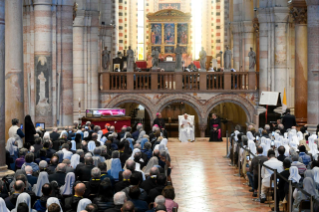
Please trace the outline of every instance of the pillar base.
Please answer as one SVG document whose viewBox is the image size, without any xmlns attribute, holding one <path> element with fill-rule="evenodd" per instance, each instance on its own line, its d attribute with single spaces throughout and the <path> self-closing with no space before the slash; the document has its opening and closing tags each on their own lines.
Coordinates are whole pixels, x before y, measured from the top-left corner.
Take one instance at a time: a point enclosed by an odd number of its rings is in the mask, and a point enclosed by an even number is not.
<svg viewBox="0 0 319 212">
<path fill-rule="evenodd" d="M 0 176 L 1 180 L 4 176 L 10 175 L 14 175 L 16 173 L 14 171 L 7 169 L 7 165 L 3 165 L 5 166 L 1 166 L 0 169 Z"/>
</svg>

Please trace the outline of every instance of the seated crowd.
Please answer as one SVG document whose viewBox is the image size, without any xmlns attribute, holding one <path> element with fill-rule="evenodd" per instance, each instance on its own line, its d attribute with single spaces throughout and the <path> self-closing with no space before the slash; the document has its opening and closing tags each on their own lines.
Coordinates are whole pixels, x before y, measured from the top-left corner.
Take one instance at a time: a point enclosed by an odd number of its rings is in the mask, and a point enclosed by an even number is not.
<svg viewBox="0 0 319 212">
<path fill-rule="evenodd" d="M 257 197 L 258 192 L 260 192 L 260 202 L 265 203 L 270 189 L 277 181 L 277 199 L 276 204 L 278 212 L 280 203 L 292 203 L 292 207 L 293 211 L 300 211 L 299 208 L 302 201 L 309 201 L 309 197 L 299 190 L 302 189 L 317 199 L 318 197 L 319 182 L 318 139 L 319 124 L 316 134 L 311 134 L 307 132 L 307 126 L 302 126 L 299 132 L 293 125 L 290 129 L 285 130 L 282 124 L 279 123 L 277 128 L 271 130 L 270 126 L 266 125 L 263 129 L 255 130 L 253 126 L 249 126 L 246 135 L 240 132 L 240 127 L 236 126 L 234 133 L 232 135 L 233 143 L 230 157 L 234 164 L 238 164 L 238 159 L 242 172 L 242 176 L 247 177 L 249 187 L 253 197 Z M 291 180 L 293 189 L 293 198 L 289 201 L 288 195 L 289 189 L 289 180 Z M 273 170 L 277 170 L 277 180 L 274 180 L 273 174 Z M 260 191 L 258 191 L 258 174 L 261 178 L 260 185 Z M 259 161 L 261 162 L 260 173 L 258 173 L 258 165 Z M 272 168 L 272 170 L 264 166 Z"/>
<path fill-rule="evenodd" d="M 171 169 L 169 152 L 167 146 L 167 139 L 156 125 L 149 134 L 145 132 L 142 124 L 137 124 L 136 131 L 132 132 L 132 128 L 124 126 L 119 133 L 115 132 L 115 127 L 108 124 L 103 129 L 88 122 L 83 126 L 71 126 L 60 132 L 55 128 L 49 132 L 39 128 L 25 132 L 25 143 L 21 142 L 24 135 L 21 130 L 14 128 L 6 145 L 6 161 L 9 168 L 15 171 L 15 176 L 7 176 L 0 180 L 0 211 L 25 212 L 121 212 L 130 212 L 177 211 L 178 204 L 174 202 L 175 194 L 170 175 Z M 15 118 L 12 122 L 14 127 L 18 122 Z"/>
</svg>

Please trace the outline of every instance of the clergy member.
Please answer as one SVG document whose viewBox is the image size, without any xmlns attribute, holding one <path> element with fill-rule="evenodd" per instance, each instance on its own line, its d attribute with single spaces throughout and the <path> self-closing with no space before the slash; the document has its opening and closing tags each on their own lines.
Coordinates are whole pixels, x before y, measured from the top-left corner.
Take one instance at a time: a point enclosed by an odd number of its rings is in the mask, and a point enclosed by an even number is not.
<svg viewBox="0 0 319 212">
<path fill-rule="evenodd" d="M 186 113 L 185 113 L 183 118 L 182 119 L 180 123 L 180 127 L 181 131 L 180 134 L 180 141 L 183 142 L 193 142 L 195 140 L 194 133 L 194 125 L 193 120 L 190 119 Z"/>
</svg>

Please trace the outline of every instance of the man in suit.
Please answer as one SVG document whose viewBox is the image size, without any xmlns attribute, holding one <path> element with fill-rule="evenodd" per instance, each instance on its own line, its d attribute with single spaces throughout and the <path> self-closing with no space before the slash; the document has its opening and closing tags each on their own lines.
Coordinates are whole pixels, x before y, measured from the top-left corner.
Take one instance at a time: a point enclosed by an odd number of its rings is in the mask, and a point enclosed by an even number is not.
<svg viewBox="0 0 319 212">
<path fill-rule="evenodd" d="M 80 200 L 83 199 L 83 195 L 85 194 L 86 187 L 84 183 L 78 183 L 74 188 L 75 193 L 74 196 L 69 197 L 65 199 L 64 203 L 65 207 L 65 211 L 68 212 L 76 212 L 77 208 L 77 206 Z"/>
<path fill-rule="evenodd" d="M 31 185 L 33 188 L 33 185 L 37 183 L 37 177 L 33 176 L 32 175 L 33 171 L 31 166 L 26 166 L 25 169 L 25 171 L 27 175 L 27 179 L 28 181 Z"/>
<path fill-rule="evenodd" d="M 59 185 L 59 187 L 65 184 L 66 170 L 66 164 L 62 163 L 58 164 L 58 165 L 56 169 L 56 172 L 53 174 L 49 175 L 49 179 L 50 183 L 52 181 L 57 181 Z"/>
<path fill-rule="evenodd" d="M 66 166 L 66 174 L 70 172 L 74 172 L 76 170 L 72 167 L 71 166 L 71 161 L 69 159 L 65 159 L 61 162 L 64 163 Z"/>
<path fill-rule="evenodd" d="M 289 170 L 291 166 L 291 161 L 287 158 L 288 159 L 284 159 L 283 164 L 284 171 L 280 172 L 280 174 L 281 176 L 277 175 L 277 179 L 279 179 L 279 183 L 277 185 L 278 189 L 277 190 L 277 200 L 276 205 L 277 203 L 277 208 L 279 208 L 279 202 L 283 200 L 285 196 L 285 187 L 289 189 L 286 185 L 289 184 L 281 177 L 282 175 L 285 179 L 288 179 L 290 175 L 290 171 Z"/>
<path fill-rule="evenodd" d="M 110 209 L 108 209 L 104 212 L 121 212 L 121 209 L 123 205 L 126 201 L 126 194 L 123 192 L 117 192 L 116 194 L 115 192 L 114 198 L 113 196 L 114 202 L 115 207 Z"/>
<path fill-rule="evenodd" d="M 49 166 L 47 167 L 48 171 L 49 169 L 51 173 L 55 173 L 59 160 L 57 155 L 55 155 L 51 158 Z"/>
<path fill-rule="evenodd" d="M 266 201 L 266 194 L 268 187 L 269 189 L 270 182 L 270 178 L 273 173 L 273 171 L 269 169 L 262 166 L 261 173 L 262 181 L 261 194 L 261 198 L 260 202 L 263 203 Z M 273 150 L 269 150 L 268 153 L 268 161 L 265 161 L 264 164 L 265 165 L 273 169 L 276 169 L 278 174 L 284 170 L 283 167 L 283 162 L 279 161 L 275 156 L 275 152 Z"/>
<path fill-rule="evenodd" d="M 141 183 L 140 187 L 145 190 L 148 195 L 150 191 L 150 190 L 156 187 L 157 187 L 156 179 L 159 173 L 159 171 L 157 167 L 152 167 L 150 171 L 150 176 L 146 180 Z"/>
<path fill-rule="evenodd" d="M 57 134 L 58 128 L 54 127 L 56 128 L 53 128 L 53 130 L 50 134 L 50 138 L 52 142 L 53 142 L 59 139 L 60 135 L 58 132 Z"/>
<path fill-rule="evenodd" d="M 154 202 L 155 198 L 159 195 L 161 195 L 163 190 L 166 185 L 166 181 L 167 182 L 165 174 L 160 173 L 159 175 L 158 173 L 157 180 L 157 187 L 154 188 L 150 190 L 148 197 L 148 203 Z"/>
<path fill-rule="evenodd" d="M 279 148 L 278 146 L 278 150 L 279 156 L 277 158 L 278 160 L 283 162 L 285 158 L 286 158 L 284 154 L 285 154 L 285 147 L 284 146 L 280 146 Z"/>
<path fill-rule="evenodd" d="M 77 180 L 82 181 L 89 181 L 91 177 L 91 171 L 95 166 L 93 164 L 93 158 L 91 157 L 86 157 L 85 160 L 85 165 L 79 166 L 75 169 L 75 173 Z"/>
<path fill-rule="evenodd" d="M 247 172 L 247 175 L 253 188 L 253 197 L 257 197 L 258 181 L 258 163 L 260 160 L 262 164 L 261 165 L 266 161 L 269 159 L 267 157 L 263 155 L 263 147 L 259 146 L 257 148 L 257 157 L 255 157 L 253 158 L 249 167 L 249 172 Z M 251 175 L 252 173 L 252 177 Z"/>
<path fill-rule="evenodd" d="M 15 208 L 17 199 L 19 195 L 23 192 L 24 192 L 25 185 L 23 181 L 19 180 L 17 180 L 14 184 L 14 193 L 5 199 L 6 206 L 9 210 L 10 211 L 14 209 Z"/>
<path fill-rule="evenodd" d="M 294 126 L 296 126 L 296 120 L 295 116 L 290 114 L 290 109 L 286 109 L 286 114 L 282 119 L 282 123 L 284 126 L 284 128 L 285 130 L 290 129 Z"/>
<path fill-rule="evenodd" d="M 118 192 L 121 191 L 127 187 L 130 186 L 130 178 L 132 174 L 132 172 L 128 169 L 123 172 L 122 173 L 122 177 L 123 179 L 117 183 L 116 183 L 114 188 L 114 192 Z"/>
</svg>

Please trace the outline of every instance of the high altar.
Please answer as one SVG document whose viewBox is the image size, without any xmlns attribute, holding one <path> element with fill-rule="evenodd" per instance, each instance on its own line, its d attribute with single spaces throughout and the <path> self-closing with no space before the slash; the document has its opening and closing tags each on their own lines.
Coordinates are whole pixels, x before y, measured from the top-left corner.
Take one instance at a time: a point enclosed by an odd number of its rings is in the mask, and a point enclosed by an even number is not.
<svg viewBox="0 0 319 212">
<path fill-rule="evenodd" d="M 192 59 L 192 48 L 190 44 L 190 23 L 191 13 L 185 13 L 181 11 L 173 9 L 165 9 L 159 11 L 155 13 L 150 13 L 146 15 L 149 21 L 148 29 L 150 41 L 148 44 L 147 59 L 148 57 L 148 68 L 152 67 L 152 61 L 151 52 L 156 48 L 160 53 L 159 57 L 160 59 L 159 67 L 165 69 L 165 71 L 175 71 L 175 49 L 178 44 L 183 50 L 182 60 L 184 60 L 183 67 L 187 66 L 191 63 Z"/>
</svg>

